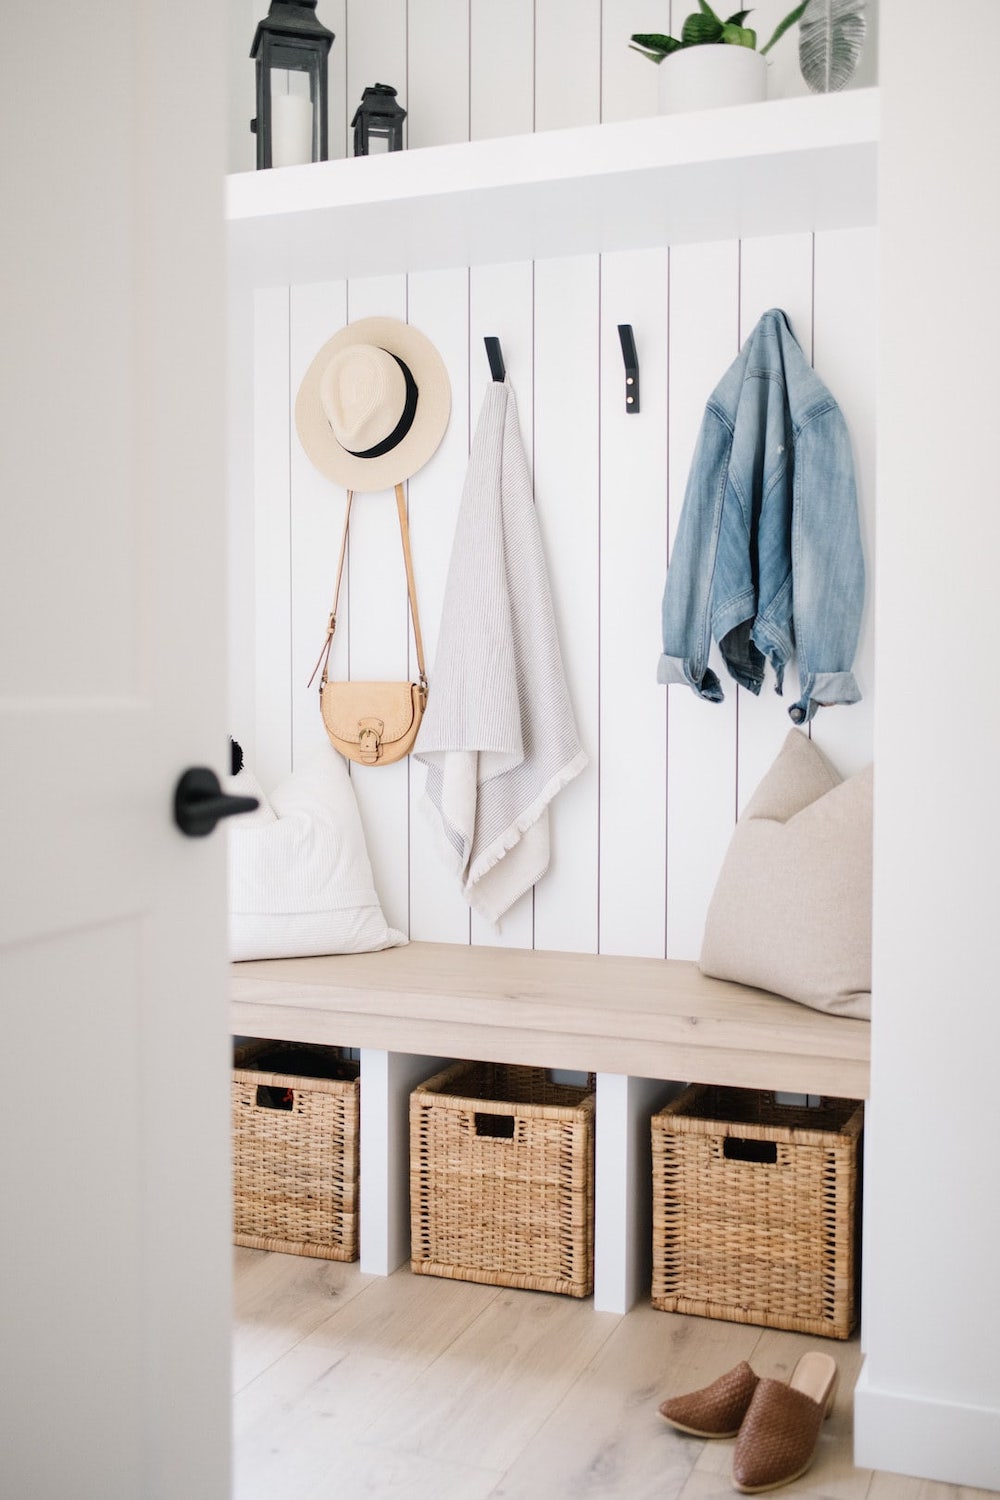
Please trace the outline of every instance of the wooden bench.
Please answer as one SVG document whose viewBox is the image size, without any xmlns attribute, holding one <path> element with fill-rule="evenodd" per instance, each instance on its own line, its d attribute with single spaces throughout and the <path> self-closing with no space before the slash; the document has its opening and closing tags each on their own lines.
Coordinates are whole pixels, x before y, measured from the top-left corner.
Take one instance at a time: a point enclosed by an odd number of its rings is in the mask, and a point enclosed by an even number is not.
<svg viewBox="0 0 1000 1500">
<path fill-rule="evenodd" d="M 363 1269 L 386 1275 L 408 1258 L 408 1093 L 445 1059 L 468 1058 L 595 1072 L 598 1086 L 595 1231 L 595 1307 L 623 1313 L 642 1292 L 648 1261 L 649 1142 L 645 1122 L 683 1083 L 693 1081 L 863 1099 L 869 1094 L 869 1023 L 823 1014 L 758 990 L 707 978 L 691 962 L 415 942 L 380 953 L 238 963 L 232 966 L 231 1025 L 234 1034 L 361 1048 L 361 1263 Z"/>
</svg>

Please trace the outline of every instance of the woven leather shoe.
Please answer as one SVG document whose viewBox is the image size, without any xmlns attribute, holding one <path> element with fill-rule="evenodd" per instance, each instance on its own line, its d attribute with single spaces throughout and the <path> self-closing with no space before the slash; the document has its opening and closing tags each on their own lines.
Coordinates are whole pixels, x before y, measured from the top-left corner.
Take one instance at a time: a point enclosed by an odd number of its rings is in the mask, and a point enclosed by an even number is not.
<svg viewBox="0 0 1000 1500">
<path fill-rule="evenodd" d="M 659 1407 L 660 1414 L 678 1430 L 703 1438 L 726 1438 L 736 1436 L 758 1384 L 758 1378 L 745 1360 L 706 1387 L 687 1394 L 667 1399 Z"/>
<path fill-rule="evenodd" d="M 787 1384 L 766 1378 L 758 1382 L 740 1429 L 733 1456 L 732 1475 L 734 1487 L 741 1493 L 754 1494 L 778 1488 L 800 1477 L 812 1464 L 822 1423 L 831 1410 L 837 1382 L 837 1365 L 830 1355 L 812 1350 L 799 1359 Z"/>
</svg>

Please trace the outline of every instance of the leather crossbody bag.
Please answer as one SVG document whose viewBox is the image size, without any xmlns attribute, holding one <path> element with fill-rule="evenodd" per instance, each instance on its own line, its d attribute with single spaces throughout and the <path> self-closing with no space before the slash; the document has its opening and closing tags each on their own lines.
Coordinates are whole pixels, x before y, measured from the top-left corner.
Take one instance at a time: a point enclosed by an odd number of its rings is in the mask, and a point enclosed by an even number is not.
<svg viewBox="0 0 1000 1500">
<path fill-rule="evenodd" d="M 332 745 L 344 756 L 360 764 L 374 766 L 391 764 L 411 753 L 427 701 L 427 685 L 403 489 L 398 483 L 395 490 L 419 677 L 418 682 L 396 682 L 328 681 L 328 662 L 333 639 L 354 492 L 349 490 L 334 595 L 325 642 L 310 681 L 310 686 L 321 666 L 320 703 L 323 722 Z"/>
</svg>

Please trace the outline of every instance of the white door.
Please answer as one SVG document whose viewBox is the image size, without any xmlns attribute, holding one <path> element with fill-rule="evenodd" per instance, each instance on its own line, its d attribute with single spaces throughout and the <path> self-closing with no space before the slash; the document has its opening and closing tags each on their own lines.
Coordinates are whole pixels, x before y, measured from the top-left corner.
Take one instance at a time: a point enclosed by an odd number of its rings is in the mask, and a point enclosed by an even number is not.
<svg viewBox="0 0 1000 1500">
<path fill-rule="evenodd" d="M 101 0 L 100 5 L 5 6 L 0 87 L 0 507 L 0 826 L 3 842 L 0 902 L 0 1097 L 0 1494 L 23 1500 L 219 1500 L 228 1493 L 229 1224 L 223 838 L 184 839 L 171 821 L 172 786 L 192 762 L 222 769 L 226 746 L 224 650 L 224 249 L 221 210 L 224 129 L 225 7 L 183 0 Z"/>
</svg>

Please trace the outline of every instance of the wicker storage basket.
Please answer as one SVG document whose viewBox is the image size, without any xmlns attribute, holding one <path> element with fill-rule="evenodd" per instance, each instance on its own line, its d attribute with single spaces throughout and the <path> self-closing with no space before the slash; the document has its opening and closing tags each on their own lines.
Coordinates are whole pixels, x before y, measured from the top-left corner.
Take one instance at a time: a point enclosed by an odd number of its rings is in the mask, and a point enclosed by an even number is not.
<svg viewBox="0 0 1000 1500">
<path fill-rule="evenodd" d="M 232 1137 L 234 1193 L 234 1241 L 239 1245 L 336 1260 L 355 1260 L 358 1253 L 358 1196 L 359 1064 L 339 1056 L 336 1049 L 284 1042 L 256 1041 L 236 1047 L 232 1080 Z"/>
<path fill-rule="evenodd" d="M 546 1069 L 461 1061 L 433 1077 L 412 1093 L 410 1106 L 411 1268 L 419 1273 L 583 1297 L 593 1291 L 593 1211 L 595 1094 L 592 1080 L 584 1087 L 552 1082 Z"/>
<path fill-rule="evenodd" d="M 694 1084 L 652 1119 L 653 1203 L 653 1304 L 655 1308 L 846 1339 L 855 1325 L 858 1299 L 860 1143 L 864 1106 L 856 1101 L 823 1098 L 817 1107 L 781 1105 L 771 1093 Z"/>
</svg>

